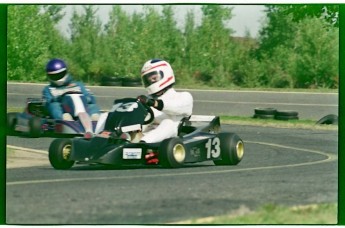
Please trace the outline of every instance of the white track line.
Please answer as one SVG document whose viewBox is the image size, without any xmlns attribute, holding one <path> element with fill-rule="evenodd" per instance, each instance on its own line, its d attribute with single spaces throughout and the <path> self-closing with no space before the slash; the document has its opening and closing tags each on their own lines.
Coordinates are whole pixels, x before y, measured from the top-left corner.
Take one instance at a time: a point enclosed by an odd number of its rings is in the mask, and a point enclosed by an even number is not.
<svg viewBox="0 0 345 228">
<path fill-rule="evenodd" d="M 209 171 L 203 171 L 187 173 L 176 173 L 160 174 L 142 175 L 124 176 L 102 177 L 97 177 L 75 178 L 68 178 L 45 180 L 37 180 L 21 181 L 7 182 L 6 185 L 9 186 L 30 184 L 51 183 L 71 182 L 80 181 L 92 181 L 105 180 L 128 179 L 144 178 L 163 177 L 178 176 L 201 175 L 205 175 L 236 172 L 247 171 L 265 170 L 283 168 L 287 168 L 303 166 L 312 165 L 329 162 L 337 160 L 337 156 L 333 154 L 321 151 L 300 148 L 282 145 L 262 142 L 249 141 L 245 141 L 245 143 L 257 144 L 264 145 L 281 148 L 295 150 L 304 152 L 313 153 L 325 156 L 325 159 L 309 162 L 298 163 L 294 164 L 280 165 L 263 167 L 243 168 L 227 170 Z"/>
</svg>

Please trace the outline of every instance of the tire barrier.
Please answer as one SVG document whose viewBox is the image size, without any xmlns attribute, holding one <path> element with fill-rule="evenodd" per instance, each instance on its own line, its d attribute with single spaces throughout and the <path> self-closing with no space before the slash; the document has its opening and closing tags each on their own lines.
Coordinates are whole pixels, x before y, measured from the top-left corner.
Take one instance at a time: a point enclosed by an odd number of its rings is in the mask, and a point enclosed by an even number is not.
<svg viewBox="0 0 345 228">
<path fill-rule="evenodd" d="M 255 108 L 254 111 L 254 116 L 253 116 L 254 118 L 265 119 L 274 119 L 275 115 L 277 111 L 276 109 L 272 108 Z"/>
<path fill-rule="evenodd" d="M 318 124 L 334 125 L 336 125 L 338 124 L 338 116 L 333 114 L 328 114 L 330 115 L 327 115 L 323 117 L 315 123 Z"/>
<path fill-rule="evenodd" d="M 296 111 L 292 111 L 290 110 L 278 111 L 278 109 L 275 115 L 275 119 L 280 120 L 297 120 L 299 119 L 298 114 L 298 112 Z"/>
<path fill-rule="evenodd" d="M 112 76 L 105 76 L 101 78 L 100 83 L 101 86 L 117 86 L 134 87 L 138 87 L 142 86 L 142 83 L 140 78 L 119 77 Z"/>
<path fill-rule="evenodd" d="M 299 119 L 297 111 L 287 110 L 278 110 L 274 108 L 255 108 L 254 110 L 254 114 L 253 118 L 263 119 L 267 119 L 286 120 L 297 120 Z"/>
</svg>

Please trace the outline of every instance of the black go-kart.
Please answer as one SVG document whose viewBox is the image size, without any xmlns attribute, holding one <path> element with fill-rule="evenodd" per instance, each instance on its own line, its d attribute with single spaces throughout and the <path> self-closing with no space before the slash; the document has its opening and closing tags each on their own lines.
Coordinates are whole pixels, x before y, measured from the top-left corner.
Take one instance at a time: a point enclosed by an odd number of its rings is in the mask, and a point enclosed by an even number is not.
<svg viewBox="0 0 345 228">
<path fill-rule="evenodd" d="M 69 169 L 75 164 L 101 164 L 117 167 L 133 165 L 155 165 L 167 168 L 175 168 L 180 167 L 187 163 L 194 163 L 212 160 L 215 165 L 236 165 L 242 160 L 244 153 L 244 143 L 236 133 L 220 132 L 220 120 L 218 116 L 193 115 L 188 118 L 182 119 L 178 127 L 178 136 L 173 138 L 169 138 L 157 143 L 134 142 L 135 135 L 141 133 L 142 126 L 148 124 L 153 121 L 154 117 L 152 109 L 134 98 L 126 98 L 115 100 L 113 108 L 108 114 L 104 122 L 104 129 L 90 138 L 81 137 L 71 138 L 58 138 L 53 141 L 49 148 L 49 160 L 52 166 L 56 169 Z"/>
</svg>

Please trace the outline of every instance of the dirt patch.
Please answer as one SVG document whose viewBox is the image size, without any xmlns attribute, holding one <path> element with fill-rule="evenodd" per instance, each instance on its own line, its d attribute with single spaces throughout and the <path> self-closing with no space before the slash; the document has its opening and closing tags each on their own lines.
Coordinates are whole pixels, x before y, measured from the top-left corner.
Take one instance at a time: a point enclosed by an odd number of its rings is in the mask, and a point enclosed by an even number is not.
<svg viewBox="0 0 345 228">
<path fill-rule="evenodd" d="M 39 152 L 35 152 L 22 150 L 14 149 L 9 149 L 12 151 L 7 151 L 7 159 L 6 166 L 8 169 L 13 168 L 27 167 L 38 166 L 49 166 L 50 164 L 48 158 L 48 154 L 46 154 Z"/>
</svg>

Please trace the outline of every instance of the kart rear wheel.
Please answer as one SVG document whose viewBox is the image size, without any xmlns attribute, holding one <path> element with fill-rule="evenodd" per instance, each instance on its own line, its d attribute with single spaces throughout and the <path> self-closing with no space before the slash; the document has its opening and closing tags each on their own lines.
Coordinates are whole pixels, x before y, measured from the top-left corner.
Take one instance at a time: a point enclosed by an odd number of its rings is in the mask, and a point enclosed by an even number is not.
<svg viewBox="0 0 345 228">
<path fill-rule="evenodd" d="M 15 126 L 17 122 L 17 113 L 7 113 L 7 134 L 10 135 L 16 135 L 17 132 L 15 130 Z"/>
<path fill-rule="evenodd" d="M 244 154 L 244 144 L 242 140 L 237 134 L 233 133 L 219 133 L 218 136 L 220 139 L 221 156 L 222 160 L 215 160 L 213 161 L 215 165 L 235 165 L 239 163 L 242 159 Z"/>
<path fill-rule="evenodd" d="M 174 168 L 181 167 L 184 163 L 186 155 L 186 151 L 183 142 L 180 138 L 170 138 L 163 141 L 162 142 L 159 149 L 159 164 L 166 168 Z"/>
<path fill-rule="evenodd" d="M 64 170 L 69 169 L 74 165 L 74 161 L 69 160 L 72 148 L 72 143 L 70 139 L 55 139 L 51 144 L 49 148 L 49 159 L 50 163 L 55 169 Z"/>
<path fill-rule="evenodd" d="M 32 117 L 29 121 L 29 136 L 33 138 L 37 138 L 41 136 L 42 132 L 41 125 L 41 118 L 37 117 Z"/>
</svg>

